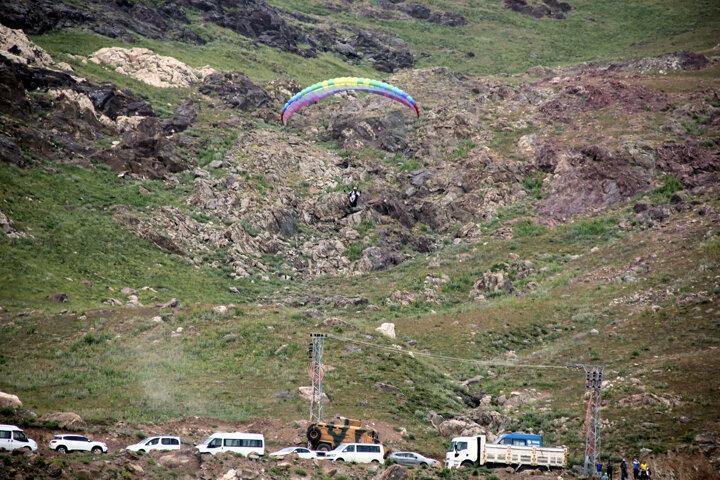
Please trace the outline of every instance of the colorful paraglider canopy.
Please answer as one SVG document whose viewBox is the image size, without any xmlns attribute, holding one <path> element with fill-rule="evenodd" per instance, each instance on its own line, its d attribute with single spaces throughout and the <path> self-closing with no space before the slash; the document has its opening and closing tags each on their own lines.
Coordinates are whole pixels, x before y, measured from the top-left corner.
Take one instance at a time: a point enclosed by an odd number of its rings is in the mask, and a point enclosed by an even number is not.
<svg viewBox="0 0 720 480">
<path fill-rule="evenodd" d="M 282 109 L 281 120 L 285 125 L 295 113 L 306 106 L 316 103 L 327 97 L 344 91 L 357 90 L 384 96 L 407 106 L 412 109 L 419 118 L 420 110 L 415 100 L 408 94 L 402 90 L 390 84 L 373 79 L 354 77 L 341 77 L 316 83 L 302 90 L 289 99 Z"/>
</svg>

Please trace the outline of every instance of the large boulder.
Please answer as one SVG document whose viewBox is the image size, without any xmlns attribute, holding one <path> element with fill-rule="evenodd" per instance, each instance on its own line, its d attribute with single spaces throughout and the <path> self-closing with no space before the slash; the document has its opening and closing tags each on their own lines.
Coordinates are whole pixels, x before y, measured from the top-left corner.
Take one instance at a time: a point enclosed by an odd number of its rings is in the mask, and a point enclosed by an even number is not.
<svg viewBox="0 0 720 480">
<path fill-rule="evenodd" d="M 181 132 L 185 130 L 196 120 L 198 112 L 197 105 L 190 99 L 179 106 L 171 118 L 164 122 L 163 127 L 164 132 L 169 134 Z"/>
<path fill-rule="evenodd" d="M 45 423 L 55 424 L 60 428 L 66 430 L 79 430 L 85 427 L 85 423 L 81 417 L 77 414 L 72 412 L 51 412 L 45 414 L 38 418 L 38 422 Z"/>
<path fill-rule="evenodd" d="M 299 386 L 298 390 L 300 397 L 311 402 L 313 394 L 313 390 L 311 386 Z M 323 392 L 321 400 L 322 403 L 328 403 L 329 399 L 327 395 Z"/>
<path fill-rule="evenodd" d="M 364 249 L 362 257 L 358 262 L 358 270 L 363 271 L 375 271 L 384 270 L 403 262 L 405 258 L 401 252 L 395 251 L 387 248 L 377 247 L 374 246 Z"/>
<path fill-rule="evenodd" d="M 217 96 L 228 106 L 246 111 L 254 109 L 264 105 L 270 101 L 270 96 L 259 86 L 253 83 L 247 76 L 240 72 L 225 72 L 221 73 L 213 73 L 205 77 L 199 91 L 204 94 Z"/>
<path fill-rule="evenodd" d="M 383 335 L 388 337 L 392 339 L 396 338 L 395 328 L 395 324 L 390 322 L 385 322 L 375 329 Z"/>
<path fill-rule="evenodd" d="M 392 465 L 385 470 L 380 477 L 380 480 L 404 480 L 408 478 L 408 471 L 406 467 L 396 464 Z"/>
<path fill-rule="evenodd" d="M 460 417 L 447 420 L 444 421 L 437 426 L 438 433 L 444 437 L 467 436 L 473 436 L 482 434 L 486 434 L 487 430 L 477 424 L 468 418 Z"/>
<path fill-rule="evenodd" d="M 10 137 L 0 134 L 0 161 L 10 163 L 19 166 L 25 166 L 25 161 L 21 149 L 17 145 Z"/>
<path fill-rule="evenodd" d="M 12 61 L 46 68 L 51 68 L 53 65 L 53 59 L 41 48 L 30 41 L 22 30 L 15 30 L 0 24 L 0 55 L 4 56 Z"/>
<path fill-rule="evenodd" d="M 0 392 L 0 409 L 10 409 L 14 410 L 22 407 L 22 403 L 18 396 L 2 392 Z"/>
<path fill-rule="evenodd" d="M 483 299 L 486 294 L 511 293 L 514 289 L 513 285 L 507 273 L 503 271 L 493 272 L 488 271 L 483 273 L 482 277 L 477 280 L 473 286 L 470 293 L 471 297 L 479 300 Z"/>
</svg>

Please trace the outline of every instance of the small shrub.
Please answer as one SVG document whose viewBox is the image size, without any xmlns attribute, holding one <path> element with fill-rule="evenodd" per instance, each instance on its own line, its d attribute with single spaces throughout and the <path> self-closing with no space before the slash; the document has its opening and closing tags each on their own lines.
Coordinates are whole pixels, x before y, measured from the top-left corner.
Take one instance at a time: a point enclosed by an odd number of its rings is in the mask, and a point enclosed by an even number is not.
<svg viewBox="0 0 720 480">
<path fill-rule="evenodd" d="M 568 234 L 569 239 L 576 241 L 586 241 L 590 240 L 595 241 L 609 239 L 617 234 L 616 225 L 617 223 L 615 219 L 597 218 L 595 219 L 581 220 L 571 225 Z"/>
<path fill-rule="evenodd" d="M 528 194 L 532 198 L 538 200 L 542 198 L 542 187 L 544 175 L 540 172 L 536 172 L 527 176 L 523 181 L 522 185 L 524 189 Z"/>
<path fill-rule="evenodd" d="M 351 261 L 357 261 L 362 257 L 362 253 L 365 247 L 360 243 L 354 243 L 349 245 L 345 252 L 347 257 Z"/>
<path fill-rule="evenodd" d="M 663 184 L 651 193 L 651 197 L 655 203 L 667 203 L 675 192 L 682 190 L 684 186 L 680 180 L 674 176 L 668 175 L 663 180 Z"/>
<path fill-rule="evenodd" d="M 307 476 L 307 471 L 304 469 L 299 467 L 295 469 L 295 474 L 296 474 L 300 476 Z"/>
<path fill-rule="evenodd" d="M 460 142 L 458 146 L 451 152 L 450 157 L 452 159 L 461 159 L 467 157 L 468 153 L 477 145 L 473 141 L 469 140 L 465 140 Z"/>
<path fill-rule="evenodd" d="M 537 236 L 541 234 L 545 231 L 545 227 L 537 224 L 530 220 L 522 220 L 513 224 L 513 232 L 514 236 L 519 237 L 524 237 Z"/>
</svg>

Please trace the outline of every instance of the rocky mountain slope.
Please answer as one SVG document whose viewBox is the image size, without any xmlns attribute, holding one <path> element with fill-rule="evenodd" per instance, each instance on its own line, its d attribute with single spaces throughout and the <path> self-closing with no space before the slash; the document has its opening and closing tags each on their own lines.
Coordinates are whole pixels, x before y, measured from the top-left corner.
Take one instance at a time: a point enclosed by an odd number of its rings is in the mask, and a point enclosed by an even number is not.
<svg viewBox="0 0 720 480">
<path fill-rule="evenodd" d="M 718 31 L 718 8 L 699 2 L 648 14 L 660 26 L 691 12 L 700 23 L 667 27 L 674 48 L 636 24 L 611 46 L 545 51 L 547 33 L 561 27 L 569 40 L 585 29 L 588 15 L 599 15 L 608 34 L 624 26 L 604 9 L 613 2 L 512 2 L 380 3 L 190 2 L 11 2 L 0 12 L 0 256 L 0 328 L 15 350 L 0 355 L 0 390 L 18 394 L 30 411 L 7 408 L 3 414 L 44 434 L 55 424 L 32 413 L 75 410 L 98 435 L 122 440 L 160 428 L 183 429 L 193 439 L 219 420 L 255 430 L 288 428 L 274 443 L 296 442 L 308 405 L 296 388 L 304 384 L 306 334 L 319 328 L 340 335 L 328 347 L 330 410 L 381 424 L 387 445 L 440 454 L 448 436 L 525 429 L 544 432 L 548 442 L 570 445 L 573 463 L 581 456 L 582 378 L 562 368 L 541 371 L 442 362 L 422 352 L 495 362 L 562 366 L 574 360 L 607 364 L 604 454 L 635 455 L 647 447 L 664 478 L 685 478 L 685 461 L 699 465 L 695 479 L 717 470 L 717 382 L 703 374 L 714 366 L 717 344 L 720 143 L 720 60 L 707 31 Z M 344 94 L 304 110 L 283 127 L 277 117 L 283 102 L 309 82 L 348 73 L 380 77 L 410 92 L 423 108 L 420 120 L 382 97 Z M 224 468 L 252 468 L 255 475 L 289 479 L 308 467 L 201 465 L 183 457 L 157 461 L 177 474 L 216 479 Z M 496 50 L 495 35 L 510 31 L 514 39 L 537 38 L 539 44 L 491 60 L 468 49 L 468 40 Z M 125 475 L 139 476 L 154 463 L 117 456 L 113 460 Z M 60 476 L 97 470 L 62 461 Z M 350 208 L 346 193 L 355 186 L 363 192 L 358 206 Z M 375 331 L 381 323 L 394 323 L 397 339 Z M 417 30 L 445 41 L 439 45 L 417 37 Z M 632 38 L 647 38 L 645 46 L 627 50 Z M 351 470 L 340 474 L 361 479 L 368 472 Z M 630 59 L 639 51 L 663 54 Z M 241 390 L 249 393 L 241 399 L 227 396 Z M 487 38 L 475 33 L 491 25 Z"/>
</svg>

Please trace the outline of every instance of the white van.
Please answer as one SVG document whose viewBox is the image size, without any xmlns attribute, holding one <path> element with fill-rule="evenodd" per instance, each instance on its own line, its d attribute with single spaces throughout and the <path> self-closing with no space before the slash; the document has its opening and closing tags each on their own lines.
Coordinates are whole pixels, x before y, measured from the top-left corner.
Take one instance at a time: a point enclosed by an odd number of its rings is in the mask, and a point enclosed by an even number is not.
<svg viewBox="0 0 720 480">
<path fill-rule="evenodd" d="M 383 463 L 384 459 L 384 449 L 383 445 L 379 444 L 353 443 L 341 444 L 336 448 L 326 454 L 325 458 L 334 461 L 343 461 L 361 463 Z"/>
<path fill-rule="evenodd" d="M 211 435 L 202 442 L 196 446 L 199 454 L 215 454 L 225 452 L 231 452 L 246 456 L 253 453 L 258 455 L 263 456 L 265 452 L 264 436 L 260 434 L 236 432 L 234 433 L 218 432 Z"/>
<path fill-rule="evenodd" d="M 35 451 L 38 449 L 36 442 L 28 438 L 22 430 L 16 426 L 12 425 L 4 425 L 0 424 L 0 451 L 8 451 L 24 449 L 31 451 Z"/>
</svg>

